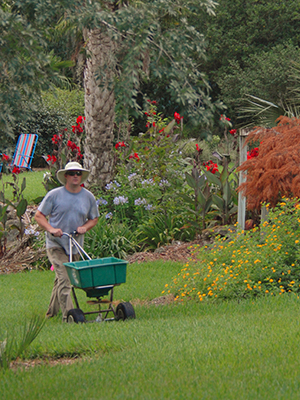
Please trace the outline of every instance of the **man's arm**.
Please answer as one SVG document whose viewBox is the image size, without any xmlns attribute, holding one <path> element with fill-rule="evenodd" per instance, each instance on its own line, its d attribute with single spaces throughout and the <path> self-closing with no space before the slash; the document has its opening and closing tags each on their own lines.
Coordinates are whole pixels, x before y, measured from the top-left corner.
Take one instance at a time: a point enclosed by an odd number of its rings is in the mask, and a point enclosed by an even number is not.
<svg viewBox="0 0 300 400">
<path fill-rule="evenodd" d="M 97 223 L 98 221 L 98 217 L 96 217 L 96 218 L 88 220 L 85 224 L 80 227 L 77 228 L 77 232 L 80 234 L 84 234 L 89 230 L 93 228 Z"/>
<path fill-rule="evenodd" d="M 55 228 L 52 227 L 49 223 L 47 219 L 44 214 L 37 210 L 35 215 L 35 219 L 39 226 L 48 232 L 56 237 L 61 237 L 63 233 L 61 229 Z"/>
</svg>

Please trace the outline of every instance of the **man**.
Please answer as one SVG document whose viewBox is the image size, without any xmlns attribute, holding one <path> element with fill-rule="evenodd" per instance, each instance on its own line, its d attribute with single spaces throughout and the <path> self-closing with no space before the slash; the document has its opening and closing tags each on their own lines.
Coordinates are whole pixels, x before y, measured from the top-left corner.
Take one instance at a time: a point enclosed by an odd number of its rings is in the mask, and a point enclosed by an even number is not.
<svg viewBox="0 0 300 400">
<path fill-rule="evenodd" d="M 77 240 L 81 246 L 83 246 L 84 234 L 96 225 L 98 220 L 99 214 L 97 205 L 93 194 L 81 186 L 89 176 L 89 171 L 85 169 L 77 162 L 69 162 L 65 167 L 57 172 L 57 178 L 64 186 L 51 190 L 45 197 L 38 208 L 35 218 L 40 227 L 46 231 L 46 243 L 47 255 L 55 270 L 55 280 L 48 310 L 46 316 L 51 317 L 57 315 L 60 307 L 62 311 L 63 321 L 66 321 L 68 311 L 73 308 L 73 304 L 70 293 L 71 287 L 66 268 L 62 263 L 69 262 L 69 239 L 66 235 L 62 236 L 64 232 L 71 234 L 76 230 L 79 235 Z M 73 260 L 79 260 L 80 257 L 75 246 L 72 249 Z M 48 221 L 47 216 L 49 216 L 49 223 Z"/>
</svg>

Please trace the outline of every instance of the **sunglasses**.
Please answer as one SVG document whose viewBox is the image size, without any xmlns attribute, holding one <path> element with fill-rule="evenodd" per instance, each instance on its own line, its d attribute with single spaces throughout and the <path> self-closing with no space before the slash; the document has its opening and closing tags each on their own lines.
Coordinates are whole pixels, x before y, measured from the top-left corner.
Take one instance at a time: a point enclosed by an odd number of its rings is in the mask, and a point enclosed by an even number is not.
<svg viewBox="0 0 300 400">
<path fill-rule="evenodd" d="M 74 175 L 81 176 L 82 176 L 82 171 L 70 171 L 66 173 L 67 175 L 72 176 L 76 176 Z"/>
</svg>

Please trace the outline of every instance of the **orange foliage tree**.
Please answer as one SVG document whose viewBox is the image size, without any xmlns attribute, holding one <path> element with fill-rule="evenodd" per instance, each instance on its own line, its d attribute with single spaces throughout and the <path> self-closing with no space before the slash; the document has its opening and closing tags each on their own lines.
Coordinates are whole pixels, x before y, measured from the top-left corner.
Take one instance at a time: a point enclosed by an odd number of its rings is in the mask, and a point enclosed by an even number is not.
<svg viewBox="0 0 300 400">
<path fill-rule="evenodd" d="M 277 126 L 273 128 L 266 128 L 258 127 L 248 135 L 246 142 L 250 145 L 259 142 L 259 150 L 257 156 L 246 160 L 237 170 L 247 172 L 246 182 L 242 183 L 238 188 L 247 199 L 247 210 L 260 210 L 263 202 L 269 203 L 273 208 L 284 196 L 289 197 L 300 197 L 300 119 L 284 117 L 279 117 Z"/>
</svg>

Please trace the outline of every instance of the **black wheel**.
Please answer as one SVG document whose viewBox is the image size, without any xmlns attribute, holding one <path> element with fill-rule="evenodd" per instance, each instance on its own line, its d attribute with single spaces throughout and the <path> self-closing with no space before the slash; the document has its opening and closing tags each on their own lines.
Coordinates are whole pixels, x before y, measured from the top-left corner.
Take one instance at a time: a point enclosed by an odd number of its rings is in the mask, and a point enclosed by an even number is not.
<svg viewBox="0 0 300 400">
<path fill-rule="evenodd" d="M 135 319 L 136 317 L 134 309 L 131 303 L 129 302 L 125 302 L 118 304 L 118 305 L 116 309 L 116 320 L 122 320 L 124 321 L 126 319 Z"/>
<path fill-rule="evenodd" d="M 83 311 L 80 309 L 72 309 L 68 311 L 67 318 L 67 322 L 70 323 L 84 323 L 85 321 L 85 317 Z"/>
</svg>

